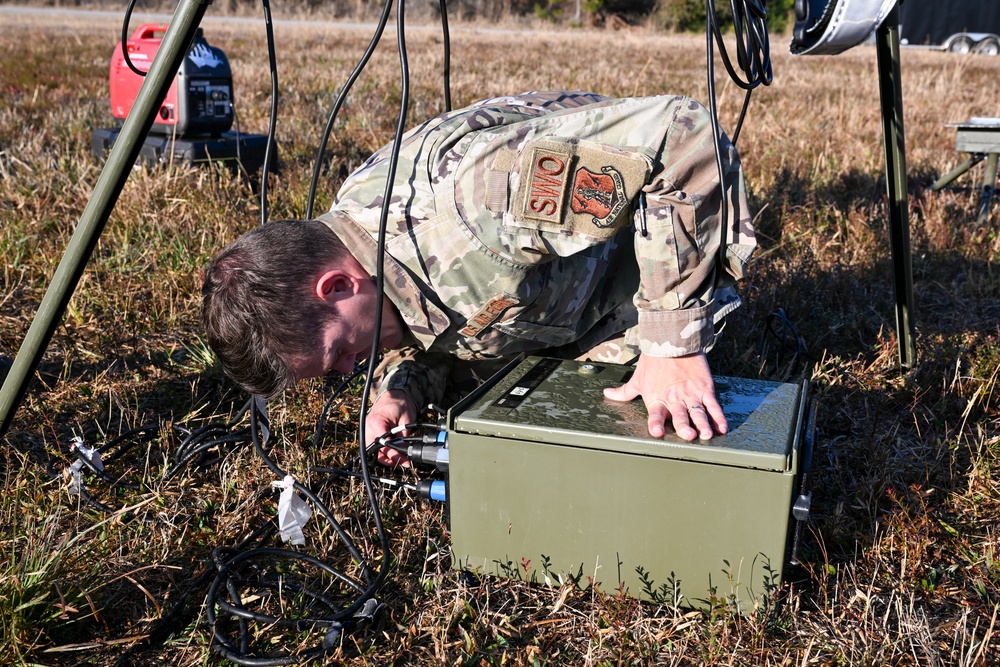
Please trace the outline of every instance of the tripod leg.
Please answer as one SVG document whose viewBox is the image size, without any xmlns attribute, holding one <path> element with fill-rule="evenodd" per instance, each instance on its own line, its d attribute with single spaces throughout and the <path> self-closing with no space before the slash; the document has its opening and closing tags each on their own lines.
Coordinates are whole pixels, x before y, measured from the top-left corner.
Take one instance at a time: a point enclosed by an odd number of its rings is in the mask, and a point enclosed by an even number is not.
<svg viewBox="0 0 1000 667">
<path fill-rule="evenodd" d="M 1000 158 L 1000 154 L 996 153 L 990 153 L 987 162 L 981 194 L 977 219 L 977 224 L 981 226 L 986 223 L 990 210 L 993 197 L 995 193 L 995 186 L 998 168 L 998 158 Z"/>
<path fill-rule="evenodd" d="M 901 76 L 900 69 L 899 23 L 898 6 L 894 6 L 876 32 L 876 47 L 885 149 L 890 240 L 894 279 L 896 326 L 900 366 L 910 369 L 915 363 L 916 354 L 913 315 L 913 293 L 907 195 Z"/>
<path fill-rule="evenodd" d="M 92 194 L 32 322 L 0 391 L 0 438 L 6 433 L 38 365 L 107 222 L 163 100 L 186 54 L 208 5 L 208 0 L 180 0 L 149 71 L 145 77 L 134 105 L 113 147 Z"/>
<path fill-rule="evenodd" d="M 938 179 L 931 187 L 931 191 L 938 191 L 955 180 L 985 158 L 985 155 L 978 153 L 974 153 L 966 161 L 962 163 L 950 172 Z"/>
</svg>

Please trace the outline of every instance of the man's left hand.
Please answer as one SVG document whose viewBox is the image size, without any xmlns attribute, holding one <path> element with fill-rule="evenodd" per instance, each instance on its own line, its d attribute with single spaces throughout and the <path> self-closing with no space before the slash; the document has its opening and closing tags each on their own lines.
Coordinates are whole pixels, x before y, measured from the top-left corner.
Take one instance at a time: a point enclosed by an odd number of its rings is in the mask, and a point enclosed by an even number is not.
<svg viewBox="0 0 1000 667">
<path fill-rule="evenodd" d="M 705 354 L 698 353 L 682 357 L 670 358 L 653 357 L 644 354 L 640 355 L 635 371 L 627 383 L 619 387 L 604 389 L 605 398 L 617 401 L 628 402 L 641 395 L 648 411 L 648 431 L 652 437 L 664 436 L 666 422 L 668 418 L 679 438 L 689 441 L 710 439 L 714 433 L 725 434 L 728 430 L 728 424 L 715 395 L 714 384 Z"/>
</svg>

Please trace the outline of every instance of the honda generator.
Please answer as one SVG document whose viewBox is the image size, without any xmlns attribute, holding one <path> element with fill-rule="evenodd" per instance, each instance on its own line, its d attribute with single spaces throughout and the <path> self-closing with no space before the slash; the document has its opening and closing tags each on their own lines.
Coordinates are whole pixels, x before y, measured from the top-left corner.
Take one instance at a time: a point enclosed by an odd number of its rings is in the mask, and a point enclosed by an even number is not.
<svg viewBox="0 0 1000 667">
<path fill-rule="evenodd" d="M 201 134 L 218 135 L 229 130 L 234 121 L 232 74 L 227 58 L 221 50 L 208 44 L 200 28 L 169 89 L 150 132 L 180 137 Z M 144 78 L 132 71 L 125 59 L 121 41 L 113 52 L 110 67 L 110 95 L 112 114 L 120 126 L 131 110 Z M 148 72 L 168 24 L 144 24 L 137 29 L 124 45 L 130 61 L 138 71 Z"/>
<path fill-rule="evenodd" d="M 267 146 L 267 136 L 230 131 L 235 118 L 232 76 L 229 62 L 222 50 L 209 45 L 199 27 L 187 54 L 182 62 L 140 150 L 140 157 L 149 167 L 161 164 L 224 162 L 229 165 L 242 167 L 246 172 L 254 172 L 264 163 Z M 117 139 L 122 125 L 132 108 L 145 79 L 130 68 L 123 52 L 123 44 L 119 42 L 112 53 L 109 84 L 111 108 L 116 127 L 95 129 L 92 136 L 92 152 L 97 159 L 104 159 Z M 145 24 L 138 27 L 124 45 L 129 60 L 139 72 L 148 72 L 168 26 L 164 24 Z"/>
</svg>

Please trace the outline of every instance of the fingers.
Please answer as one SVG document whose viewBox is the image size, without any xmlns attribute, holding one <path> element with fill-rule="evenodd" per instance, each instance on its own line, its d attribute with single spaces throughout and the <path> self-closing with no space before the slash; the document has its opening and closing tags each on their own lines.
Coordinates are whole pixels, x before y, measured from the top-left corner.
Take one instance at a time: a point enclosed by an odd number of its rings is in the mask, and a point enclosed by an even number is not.
<svg viewBox="0 0 1000 667">
<path fill-rule="evenodd" d="M 374 441 L 392 429 L 415 421 L 416 411 L 411 401 L 405 393 L 398 390 L 391 390 L 384 393 L 374 404 L 365 419 L 365 433 L 366 445 L 370 446 Z"/>
<path fill-rule="evenodd" d="M 407 455 L 397 450 L 390 447 L 381 447 L 376 458 L 381 465 L 391 468 L 400 467 L 409 469 L 410 465 Z"/>
<path fill-rule="evenodd" d="M 728 432 L 728 423 L 721 406 L 718 402 L 714 392 L 705 396 L 704 405 L 713 424 L 716 433 L 725 434 Z"/>
<path fill-rule="evenodd" d="M 366 419 L 365 426 L 365 438 L 367 441 L 366 445 L 369 447 L 379 438 L 384 435 L 397 426 L 396 422 L 385 419 L 370 416 Z"/>
<path fill-rule="evenodd" d="M 662 437 L 665 433 L 664 424 L 671 414 L 670 412 L 662 402 L 657 402 L 647 406 L 648 417 L 647 424 L 648 431 L 652 437 Z"/>
<path fill-rule="evenodd" d="M 603 391 L 604 396 L 611 400 L 623 402 L 628 402 L 639 396 L 641 392 L 640 387 L 631 380 L 622 386 L 605 388 Z"/>
<path fill-rule="evenodd" d="M 701 353 L 685 357 L 671 358 L 658 358 L 641 355 L 635 371 L 629 381 L 621 386 L 604 389 L 604 395 L 607 399 L 626 402 L 642 396 L 648 413 L 647 428 L 651 436 L 659 438 L 665 434 L 668 422 L 679 438 L 687 441 L 711 439 L 716 433 L 723 434 L 728 433 L 728 424 L 714 392 L 714 386 L 705 356 Z"/>
<path fill-rule="evenodd" d="M 714 434 L 712 426 L 709 420 L 709 413 L 705 406 L 698 404 L 686 408 L 693 427 L 691 438 L 684 438 L 687 440 L 693 440 L 695 435 L 702 440 L 709 440 Z"/>
<path fill-rule="evenodd" d="M 670 404 L 670 408 L 671 423 L 677 436 L 687 441 L 691 441 L 698 437 L 701 432 L 696 423 L 693 427 L 692 420 L 695 416 L 682 401 L 675 401 Z"/>
</svg>

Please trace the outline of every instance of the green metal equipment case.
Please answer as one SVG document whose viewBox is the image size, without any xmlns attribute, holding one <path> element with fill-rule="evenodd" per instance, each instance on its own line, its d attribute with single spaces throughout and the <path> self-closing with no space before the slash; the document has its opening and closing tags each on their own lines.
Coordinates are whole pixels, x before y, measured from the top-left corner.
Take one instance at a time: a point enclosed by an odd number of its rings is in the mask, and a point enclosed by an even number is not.
<svg viewBox="0 0 1000 667">
<path fill-rule="evenodd" d="M 601 389 L 625 382 L 632 367 L 531 357 L 501 373 L 451 411 L 449 418 L 449 505 L 453 560 L 457 568 L 557 585 L 571 578 L 582 586 L 597 585 L 606 593 L 620 589 L 635 597 L 694 608 L 727 601 L 749 610 L 782 582 L 796 520 L 807 520 L 809 498 L 800 488 L 808 385 L 717 377 L 717 393 L 730 425 L 730 433 L 707 442 L 686 443 L 671 433 L 657 440 L 648 435 L 643 401 L 620 403 L 604 399 Z"/>
</svg>

